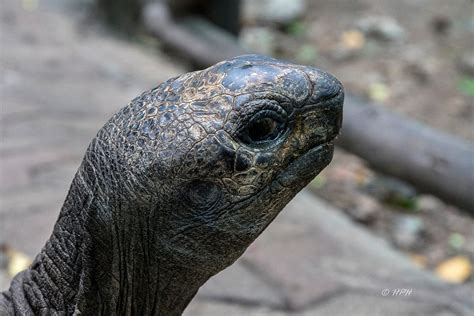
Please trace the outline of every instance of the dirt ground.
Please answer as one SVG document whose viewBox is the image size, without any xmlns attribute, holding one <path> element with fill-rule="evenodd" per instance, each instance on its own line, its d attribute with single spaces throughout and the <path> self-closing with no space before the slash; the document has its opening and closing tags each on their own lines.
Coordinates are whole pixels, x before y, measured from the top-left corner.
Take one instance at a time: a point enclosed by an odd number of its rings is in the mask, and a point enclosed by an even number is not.
<svg viewBox="0 0 474 316">
<path fill-rule="evenodd" d="M 392 110 L 436 128 L 473 141 L 474 96 L 473 87 L 474 31 L 473 2 L 464 0 L 448 1 L 376 0 L 333 1 L 317 0 L 307 2 L 307 8 L 301 18 L 284 26 L 252 20 L 245 21 L 243 33 L 259 32 L 263 40 L 253 45 L 255 49 L 329 70 L 342 81 L 347 91 L 364 96 Z M 387 239 L 396 247 L 410 255 L 417 264 L 431 270 L 448 259 L 460 255 L 474 262 L 474 218 L 432 196 L 420 194 L 411 186 L 396 179 L 387 178 L 369 169 L 362 160 L 340 149 L 330 166 L 314 182 L 312 188 L 315 192 L 337 206 L 374 233 Z M 378 24 L 368 31 L 363 29 L 364 20 L 376 20 Z M 383 31 L 394 20 L 399 29 Z M 265 37 L 272 38 L 265 44 Z M 472 276 L 468 282 L 474 284 Z"/>
</svg>

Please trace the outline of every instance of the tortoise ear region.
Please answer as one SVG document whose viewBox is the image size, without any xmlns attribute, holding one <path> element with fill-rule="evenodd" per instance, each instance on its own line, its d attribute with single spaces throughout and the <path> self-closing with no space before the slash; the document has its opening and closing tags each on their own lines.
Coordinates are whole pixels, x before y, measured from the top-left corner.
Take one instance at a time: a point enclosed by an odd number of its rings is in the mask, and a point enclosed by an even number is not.
<svg viewBox="0 0 474 316">
<path fill-rule="evenodd" d="M 204 209 L 209 209 L 213 207 L 220 199 L 222 195 L 222 189 L 217 183 L 209 181 L 201 180 L 194 180 L 187 184 L 187 199 L 189 203 L 192 208 L 201 210 Z"/>
</svg>

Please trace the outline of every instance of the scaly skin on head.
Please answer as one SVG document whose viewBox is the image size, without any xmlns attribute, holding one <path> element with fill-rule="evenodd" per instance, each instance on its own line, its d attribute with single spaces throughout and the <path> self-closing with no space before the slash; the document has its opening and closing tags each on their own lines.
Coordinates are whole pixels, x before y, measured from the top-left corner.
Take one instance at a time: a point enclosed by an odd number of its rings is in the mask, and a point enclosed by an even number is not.
<svg viewBox="0 0 474 316">
<path fill-rule="evenodd" d="M 296 65 L 257 55 L 245 55 L 222 62 L 202 71 L 189 73 L 169 80 L 135 99 L 110 119 L 91 143 L 73 182 L 51 237 L 29 270 L 20 273 L 14 280 L 9 291 L 0 296 L 0 305 L 9 312 L 48 314 L 56 312 L 113 315 L 179 315 L 205 281 L 234 262 L 279 213 L 284 206 L 331 161 L 334 141 L 341 127 L 343 94 L 342 85 L 332 76 L 315 68 Z"/>
</svg>

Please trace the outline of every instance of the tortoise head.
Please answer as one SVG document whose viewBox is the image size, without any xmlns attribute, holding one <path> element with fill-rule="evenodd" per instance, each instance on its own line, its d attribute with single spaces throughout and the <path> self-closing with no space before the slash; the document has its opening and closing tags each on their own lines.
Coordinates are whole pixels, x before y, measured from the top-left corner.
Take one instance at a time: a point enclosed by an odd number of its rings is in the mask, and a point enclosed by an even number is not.
<svg viewBox="0 0 474 316">
<path fill-rule="evenodd" d="M 114 116 L 98 136 L 104 143 L 113 144 L 117 159 L 127 175 L 122 187 L 120 206 L 125 198 L 133 207 L 123 209 L 153 221 L 160 241 L 159 255 L 179 265 L 216 273 L 235 261 L 295 195 L 317 175 L 332 159 L 334 138 L 338 135 L 342 120 L 343 90 L 341 83 L 331 75 L 316 68 L 297 65 L 258 55 L 245 55 L 222 62 L 202 71 L 190 73 L 169 80 L 158 87 L 143 94 Z"/>
</svg>

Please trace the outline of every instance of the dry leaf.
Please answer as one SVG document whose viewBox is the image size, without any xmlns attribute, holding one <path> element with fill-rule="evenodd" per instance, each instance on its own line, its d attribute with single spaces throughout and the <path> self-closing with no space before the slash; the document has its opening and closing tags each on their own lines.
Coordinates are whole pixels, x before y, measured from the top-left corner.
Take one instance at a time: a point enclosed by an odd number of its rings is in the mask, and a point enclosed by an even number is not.
<svg viewBox="0 0 474 316">
<path fill-rule="evenodd" d="M 341 36 L 341 43 L 344 48 L 357 50 L 362 48 L 365 44 L 365 36 L 361 31 L 355 30 L 351 30 L 344 32 Z"/>
<path fill-rule="evenodd" d="M 435 272 L 437 276 L 446 281 L 453 283 L 461 283 L 467 280 L 470 276 L 472 272 L 472 266 L 468 258 L 464 256 L 457 256 L 446 260 L 439 264 L 436 268 Z"/>
<path fill-rule="evenodd" d="M 18 273 L 28 268 L 29 268 L 30 265 L 32 261 L 28 256 L 18 251 L 9 248 L 6 253 L 6 254 L 8 258 L 7 273 L 12 277 L 14 276 Z"/>
</svg>

